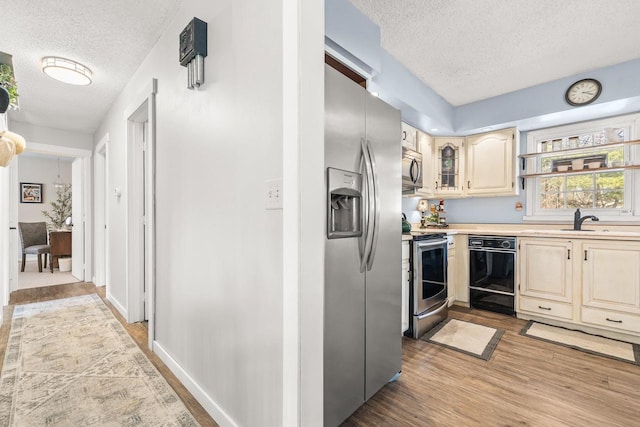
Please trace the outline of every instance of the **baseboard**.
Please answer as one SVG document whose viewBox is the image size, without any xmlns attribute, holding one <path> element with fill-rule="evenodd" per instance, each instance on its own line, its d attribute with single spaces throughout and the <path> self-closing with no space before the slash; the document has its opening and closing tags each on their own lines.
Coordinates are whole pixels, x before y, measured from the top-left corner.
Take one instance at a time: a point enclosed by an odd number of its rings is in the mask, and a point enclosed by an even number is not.
<svg viewBox="0 0 640 427">
<path fill-rule="evenodd" d="M 153 350 L 157 355 L 181 382 L 191 393 L 195 398 L 220 426 L 227 427 L 238 427 L 238 424 L 210 397 L 186 371 L 178 364 L 158 342 L 154 340 L 153 345 Z"/>
<path fill-rule="evenodd" d="M 125 319 L 127 319 L 127 311 L 111 294 L 107 292 L 106 295 L 107 300 L 112 304 L 123 317 Z"/>
</svg>

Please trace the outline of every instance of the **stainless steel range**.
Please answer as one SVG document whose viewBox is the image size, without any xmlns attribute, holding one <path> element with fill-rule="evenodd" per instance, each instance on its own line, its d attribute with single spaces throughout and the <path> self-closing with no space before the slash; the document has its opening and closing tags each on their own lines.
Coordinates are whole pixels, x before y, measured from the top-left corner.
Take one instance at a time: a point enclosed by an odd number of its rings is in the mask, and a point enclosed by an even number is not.
<svg viewBox="0 0 640 427">
<path fill-rule="evenodd" d="M 433 327 L 447 318 L 448 314 L 447 285 L 447 239 L 445 233 L 433 233 L 414 237 L 412 243 L 411 258 L 412 278 L 410 287 L 409 320 L 409 328 L 405 335 L 418 339 Z"/>
</svg>

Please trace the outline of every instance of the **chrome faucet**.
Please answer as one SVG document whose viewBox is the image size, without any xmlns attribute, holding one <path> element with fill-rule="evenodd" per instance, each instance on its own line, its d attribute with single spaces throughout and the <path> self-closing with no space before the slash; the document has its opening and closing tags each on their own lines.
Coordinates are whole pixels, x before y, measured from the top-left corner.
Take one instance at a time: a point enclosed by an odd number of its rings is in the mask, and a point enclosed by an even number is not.
<svg viewBox="0 0 640 427">
<path fill-rule="evenodd" d="M 574 222 L 573 229 L 578 231 L 582 229 L 581 228 L 582 224 L 585 220 L 590 219 L 593 221 L 599 221 L 599 218 L 595 216 L 591 215 L 587 215 L 581 218 L 581 214 L 579 209 L 576 209 L 575 213 L 574 214 Z"/>
</svg>

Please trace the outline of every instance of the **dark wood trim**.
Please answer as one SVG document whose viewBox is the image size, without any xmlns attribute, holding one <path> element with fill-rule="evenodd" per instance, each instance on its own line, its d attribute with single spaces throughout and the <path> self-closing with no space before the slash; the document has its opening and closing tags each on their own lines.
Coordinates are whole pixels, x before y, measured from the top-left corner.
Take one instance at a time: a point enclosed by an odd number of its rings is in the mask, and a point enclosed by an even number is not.
<svg viewBox="0 0 640 427">
<path fill-rule="evenodd" d="M 338 71 L 347 77 L 361 86 L 366 89 L 367 87 L 367 79 L 356 72 L 344 64 L 325 52 L 325 63 Z"/>
</svg>

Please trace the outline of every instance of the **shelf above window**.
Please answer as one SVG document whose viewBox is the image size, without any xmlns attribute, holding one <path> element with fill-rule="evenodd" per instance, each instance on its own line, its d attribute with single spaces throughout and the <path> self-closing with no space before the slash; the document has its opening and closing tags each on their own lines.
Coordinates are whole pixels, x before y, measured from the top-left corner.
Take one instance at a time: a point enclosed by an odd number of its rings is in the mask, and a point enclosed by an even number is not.
<svg viewBox="0 0 640 427">
<path fill-rule="evenodd" d="M 524 154 L 517 156 L 522 159 L 535 157 L 550 156 L 555 156 L 559 154 L 576 154 L 580 152 L 592 150 L 605 149 L 609 149 L 613 147 L 623 146 L 628 145 L 636 145 L 640 144 L 640 140 L 634 140 L 628 141 L 593 145 L 583 147 L 573 148 L 551 151 L 540 152 Z"/>
<path fill-rule="evenodd" d="M 627 165 L 625 166 L 608 167 L 592 168 L 586 168 L 578 170 L 558 171 L 541 173 L 525 174 L 520 175 L 520 178 L 526 178 L 545 177 L 559 175 L 564 175 L 583 174 L 600 172 L 607 171 L 619 171 L 629 169 L 640 169 L 640 165 Z"/>
</svg>

